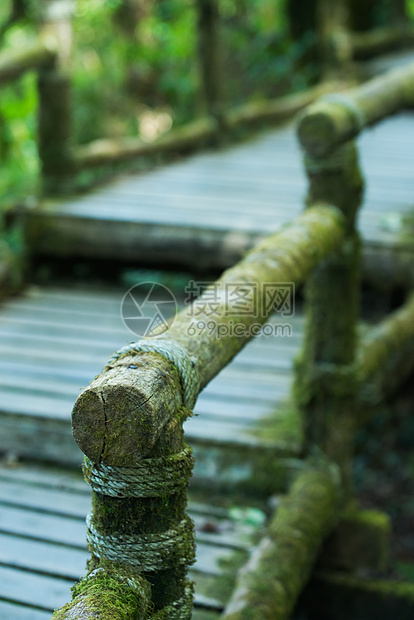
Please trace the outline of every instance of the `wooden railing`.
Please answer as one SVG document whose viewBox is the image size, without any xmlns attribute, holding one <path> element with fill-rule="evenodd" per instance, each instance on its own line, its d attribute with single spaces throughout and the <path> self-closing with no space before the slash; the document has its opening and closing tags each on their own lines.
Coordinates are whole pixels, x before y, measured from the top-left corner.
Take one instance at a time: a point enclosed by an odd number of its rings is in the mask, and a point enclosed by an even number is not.
<svg viewBox="0 0 414 620">
<path fill-rule="evenodd" d="M 281 232 L 266 238 L 215 283 L 216 316 L 202 315 L 203 297 L 198 300 L 196 318 L 187 307 L 177 317 L 166 334 L 142 340 L 117 352 L 103 371 L 78 397 L 72 416 L 74 438 L 86 456 L 84 473 L 93 490 L 93 511 L 88 521 L 88 542 L 92 555 L 88 574 L 75 589 L 72 602 L 55 613 L 56 620 L 100 617 L 115 618 L 126 603 L 127 592 L 131 618 L 191 618 L 192 589 L 185 572 L 194 559 L 194 533 L 186 511 L 186 490 L 192 470 L 192 455 L 183 438 L 182 422 L 189 416 L 200 391 L 252 337 L 252 322 L 265 322 L 271 310 L 263 293 L 263 283 L 305 283 L 307 324 L 302 354 L 297 363 L 294 398 L 302 415 L 305 432 L 304 466 L 285 501 L 275 514 L 249 568 L 242 572 L 239 583 L 222 617 L 228 620 L 246 620 L 253 617 L 287 619 L 311 573 L 322 544 L 352 499 L 351 468 L 356 430 L 367 421 L 380 400 L 393 394 L 414 368 L 414 297 L 360 339 L 356 336 L 359 310 L 359 237 L 354 225 L 364 188 L 354 138 L 367 126 L 414 103 L 414 66 L 377 79 L 344 95 L 323 98 L 307 109 L 298 121 L 298 135 L 305 152 L 305 166 L 310 181 L 306 212 Z M 246 282 L 246 299 L 252 301 L 253 289 L 259 291 L 253 316 L 241 315 L 236 303 L 225 297 L 227 284 Z M 237 335 L 225 328 L 231 323 L 241 325 Z M 214 325 L 214 329 L 200 330 L 202 320 Z M 105 590 L 105 603 L 101 603 L 101 591 Z M 209 300 L 209 289 L 203 295 Z"/>
<path fill-rule="evenodd" d="M 39 44 L 17 53 L 3 53 L 0 57 L 0 84 L 17 78 L 27 71 L 37 70 L 39 76 L 38 147 L 41 164 L 42 186 L 45 195 L 66 193 L 74 189 L 74 177 L 82 170 L 144 156 L 173 152 L 185 152 L 206 144 L 219 143 L 225 137 L 233 136 L 242 127 L 283 120 L 293 115 L 323 93 L 334 89 L 333 83 L 323 83 L 307 91 L 277 99 L 243 104 L 233 108 L 225 101 L 224 88 L 225 77 L 221 67 L 222 42 L 218 0 L 196 0 L 197 13 L 199 65 L 201 69 L 201 86 L 207 117 L 195 120 L 180 129 L 174 129 L 149 145 L 138 138 L 102 139 L 80 146 L 73 143 L 70 77 L 71 17 L 76 0 L 43 0 L 39 14 Z M 312 10 L 318 15 L 318 36 L 321 64 L 324 58 L 329 58 L 329 71 L 325 72 L 331 78 L 332 72 L 348 66 L 353 56 L 367 53 L 370 43 L 366 43 L 367 34 L 351 36 L 345 27 L 346 15 L 345 2 L 336 2 L 334 11 L 329 1 L 318 0 Z M 410 38 L 410 28 L 405 25 L 393 30 L 392 40 L 398 40 L 397 31 L 405 41 Z M 378 36 L 389 40 L 389 34 Z"/>
</svg>

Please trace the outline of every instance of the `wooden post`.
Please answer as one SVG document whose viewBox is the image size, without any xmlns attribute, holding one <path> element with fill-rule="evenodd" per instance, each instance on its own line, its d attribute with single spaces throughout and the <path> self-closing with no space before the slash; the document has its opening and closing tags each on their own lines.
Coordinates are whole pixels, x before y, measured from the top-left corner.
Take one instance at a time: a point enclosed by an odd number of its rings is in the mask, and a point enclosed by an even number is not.
<svg viewBox="0 0 414 620">
<path fill-rule="evenodd" d="M 70 71 L 70 62 L 72 39 L 71 18 L 73 10 L 73 0 L 43 0 L 42 10 L 40 20 L 40 28 L 41 38 L 55 45 L 57 50 L 57 55 L 55 63 L 39 73 L 38 82 L 39 104 L 38 133 L 38 144 L 39 154 L 42 164 L 42 188 L 45 195 L 65 193 L 69 190 L 71 178 L 71 159 L 70 148 L 71 124 Z"/>
<path fill-rule="evenodd" d="M 78 617 L 95 619 L 97 611 L 102 620 L 117 618 L 114 606 L 119 604 L 119 597 L 127 599 L 128 592 L 118 592 L 118 598 L 110 601 L 114 609 L 104 608 L 104 603 L 91 598 L 96 590 L 92 576 L 106 570 L 122 579 L 124 573 L 138 585 L 130 617 L 149 617 L 137 614 L 146 610 L 148 597 L 153 611 L 161 613 L 160 618 L 190 620 L 193 606 L 192 585 L 187 579 L 187 571 L 195 556 L 194 528 L 191 519 L 186 515 L 187 489 L 193 466 L 192 450 L 184 443 L 182 422 L 190 413 L 182 404 L 180 379 L 176 368 L 171 362 L 153 353 L 144 353 L 140 356 L 124 357 L 108 366 L 98 390 L 87 393 L 88 405 L 82 412 L 84 420 L 88 417 L 92 425 L 89 435 L 90 447 L 85 449 L 94 459 L 85 459 L 84 469 L 85 479 L 93 489 L 92 512 L 88 519 L 88 544 L 92 557 L 88 564 L 89 574 L 76 588 L 73 601 L 64 607 L 56 618 L 62 620 L 73 618 L 80 604 L 78 592 L 90 595 L 93 614 Z M 100 431 L 98 421 L 101 412 L 106 416 L 105 424 L 113 438 L 109 459 L 102 459 L 94 450 Z M 116 455 L 117 435 L 125 433 L 121 447 Z M 135 384 L 125 389 L 126 377 L 136 376 Z M 111 380 L 115 373 L 124 375 L 124 383 Z M 146 595 L 145 580 L 150 586 L 150 595 Z M 140 419 L 132 419 L 131 408 Z M 134 449 L 134 441 L 140 445 L 141 449 Z M 128 441 L 127 434 L 134 437 Z M 117 466 L 121 458 L 122 466 Z"/>
<path fill-rule="evenodd" d="M 359 238 L 355 228 L 356 213 L 361 202 L 363 183 L 358 164 L 356 145 L 351 141 L 332 150 L 329 155 L 319 157 L 305 154 L 305 164 L 309 181 L 308 206 L 317 201 L 325 201 L 338 207 L 346 217 L 347 223 L 346 236 L 341 248 L 316 268 L 306 285 L 306 307 L 307 321 L 302 357 L 297 363 L 295 391 L 298 404 L 303 414 L 307 451 L 316 445 L 340 466 L 346 489 L 350 489 L 351 466 L 355 428 L 354 418 L 357 387 L 357 382 L 353 365 L 356 347 L 356 324 L 359 308 Z"/>
<path fill-rule="evenodd" d="M 323 77 L 327 79 L 343 74 L 347 75 L 351 69 L 352 49 L 349 33 L 349 20 L 347 0 L 318 0 L 317 10 L 318 40 L 319 54 Z"/>
<path fill-rule="evenodd" d="M 222 57 L 222 52 L 220 32 L 220 19 L 218 5 L 218 0 L 197 0 L 198 20 L 199 56 L 201 66 L 202 84 L 205 102 L 208 114 L 216 118 L 223 127 L 224 105 Z"/>
</svg>

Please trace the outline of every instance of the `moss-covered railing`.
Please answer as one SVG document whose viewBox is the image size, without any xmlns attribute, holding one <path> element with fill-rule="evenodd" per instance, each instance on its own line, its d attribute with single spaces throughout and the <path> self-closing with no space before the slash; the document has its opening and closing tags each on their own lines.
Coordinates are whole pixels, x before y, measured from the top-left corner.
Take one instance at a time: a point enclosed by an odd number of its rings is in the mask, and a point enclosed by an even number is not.
<svg viewBox="0 0 414 620">
<path fill-rule="evenodd" d="M 74 601 L 56 614 L 56 618 L 93 618 L 96 610 L 96 580 L 119 581 L 120 586 L 129 578 L 139 585 L 144 577 L 151 586 L 137 591 L 136 610 L 142 605 L 142 618 L 152 606 L 156 618 L 190 618 L 192 606 L 191 588 L 185 577 L 187 569 L 194 559 L 194 541 L 192 525 L 185 513 L 187 488 L 192 468 L 191 452 L 184 442 L 182 423 L 190 415 L 199 392 L 233 357 L 250 338 L 253 324 L 264 323 L 272 310 L 263 294 L 254 303 L 252 286 L 270 282 L 303 282 L 317 263 L 342 243 L 344 226 L 343 217 L 337 209 L 321 205 L 310 209 L 283 231 L 266 239 L 256 247 L 238 264 L 227 271 L 215 285 L 218 304 L 214 318 L 198 313 L 194 317 L 188 307 L 176 317 L 166 336 L 145 339 L 118 352 L 103 371 L 79 397 L 74 407 L 72 419 L 74 437 L 86 456 L 85 474 L 93 489 L 93 512 L 88 522 L 88 540 L 92 555 L 89 575 L 76 592 Z M 226 298 L 225 289 L 231 282 L 246 283 L 246 298 L 257 305 L 251 316 L 241 316 L 236 303 Z M 111 600 L 106 613 L 101 605 L 98 617 L 116 619 L 116 609 L 122 605 L 123 594 L 113 586 L 106 591 Z M 242 335 L 236 336 L 227 326 L 239 324 Z M 200 329 L 202 320 L 209 321 L 209 330 Z"/>
<path fill-rule="evenodd" d="M 414 102 L 413 67 L 378 79 L 341 97 L 328 97 L 312 105 L 299 119 L 298 134 L 303 146 L 309 187 L 306 211 L 282 231 L 265 239 L 214 284 L 218 307 L 215 317 L 192 314 L 190 306 L 180 313 L 166 333 L 125 347 L 113 356 L 102 373 L 79 396 L 72 415 L 74 437 L 85 455 L 85 476 L 93 491 L 93 510 L 87 524 L 88 542 L 92 555 L 87 576 L 73 589 L 73 601 L 55 613 L 56 620 L 99 618 L 191 618 L 192 588 L 185 575 L 195 556 L 192 524 L 186 513 L 186 492 L 192 468 L 192 454 L 184 440 L 182 422 L 190 415 L 199 392 L 249 340 L 253 322 L 265 322 L 272 309 L 259 294 L 253 316 L 241 315 L 236 303 L 225 297 L 228 284 L 246 282 L 246 298 L 253 294 L 251 284 L 290 282 L 305 283 L 307 324 L 302 355 L 297 362 L 294 394 L 305 427 L 304 469 L 268 526 L 268 531 L 244 571 L 223 616 L 229 620 L 252 620 L 257 618 L 286 620 L 309 577 L 324 540 L 352 501 L 351 468 L 356 430 L 369 419 L 377 404 L 395 392 L 414 367 L 414 297 L 360 339 L 356 330 L 359 306 L 359 240 L 355 224 L 364 186 L 353 139 L 363 128 Z M 200 330 L 200 321 L 214 322 L 214 329 Z M 227 326 L 241 325 L 237 335 Z"/>
</svg>

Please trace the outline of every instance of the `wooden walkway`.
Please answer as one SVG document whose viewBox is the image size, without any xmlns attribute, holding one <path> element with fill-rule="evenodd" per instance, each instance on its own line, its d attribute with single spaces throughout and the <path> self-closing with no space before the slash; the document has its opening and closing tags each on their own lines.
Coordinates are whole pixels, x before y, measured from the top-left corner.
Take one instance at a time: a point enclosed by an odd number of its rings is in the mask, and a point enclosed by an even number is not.
<svg viewBox="0 0 414 620">
<path fill-rule="evenodd" d="M 120 309 L 125 290 L 113 291 L 89 291 L 31 287 L 22 296 L 2 302 L 0 316 L 0 450 L 28 458 L 48 459 L 56 463 L 78 465 L 83 457 L 72 438 L 70 427 L 70 412 L 78 394 L 103 367 L 113 352 L 133 339 L 133 335 L 123 324 Z M 300 345 L 303 323 L 300 315 L 287 320 L 275 316 L 274 323 L 290 326 L 291 335 L 261 336 L 250 343 L 234 360 L 200 395 L 195 410 L 195 416 L 186 422 L 185 430 L 193 446 L 223 444 L 253 446 L 259 442 L 255 433 L 259 419 L 272 415 L 277 404 L 287 399 L 290 392 L 292 360 Z M 281 450 L 286 447 L 281 439 Z M 201 460 L 198 464 L 202 476 Z"/>
<path fill-rule="evenodd" d="M 82 455 L 73 440 L 70 425 L 70 412 L 77 395 L 101 369 L 114 350 L 131 340 L 132 336 L 121 321 L 120 306 L 125 291 L 95 291 L 32 287 L 19 297 L 2 302 L 0 312 L 0 451 L 12 463 L 21 457 L 46 460 L 77 468 L 78 475 L 59 472 L 34 466 L 0 467 L 0 620 L 43 620 L 50 617 L 50 611 L 68 601 L 70 586 L 83 574 L 88 553 L 85 548 L 85 519 L 90 503 L 89 488 L 79 479 Z M 291 336 L 261 336 L 247 346 L 234 360 L 201 394 L 195 409 L 195 416 L 185 424 L 187 439 L 193 447 L 197 458 L 193 483 L 198 494 L 200 487 L 209 488 L 209 506 L 191 502 L 191 513 L 197 527 L 197 562 L 192 572 L 197 591 L 194 620 L 214 620 L 223 607 L 217 582 L 223 579 L 220 561 L 246 549 L 252 528 L 240 514 L 211 504 L 212 481 L 236 488 L 237 484 L 253 483 L 254 454 L 260 453 L 257 448 L 270 449 L 273 457 L 294 455 L 300 440 L 300 429 L 294 424 L 284 431 L 286 421 L 282 416 L 280 432 L 266 435 L 266 425 L 258 425 L 261 419 L 273 415 L 277 422 L 277 406 L 288 398 L 291 381 L 292 360 L 300 345 L 303 323 L 300 315 L 282 323 L 291 327 Z M 280 317 L 275 316 L 273 323 L 280 324 Z"/>
<path fill-rule="evenodd" d="M 79 256 L 134 261 L 143 264 L 174 264 L 198 269 L 221 268 L 233 264 L 255 239 L 278 229 L 302 211 L 306 187 L 300 151 L 296 141 L 293 124 L 261 135 L 245 143 L 213 152 L 203 153 L 147 173 L 125 176 L 89 194 L 57 204 L 48 204 L 26 212 L 28 233 L 35 251 L 50 256 Z M 359 228 L 363 237 L 366 263 L 381 261 L 386 265 L 389 260 L 405 250 L 412 252 L 414 246 L 405 233 L 407 228 L 405 218 L 411 217 L 411 230 L 414 213 L 414 177 L 412 170 L 414 159 L 414 113 L 407 112 L 388 119 L 373 129 L 365 132 L 359 140 L 362 165 L 367 184 L 364 205 L 359 216 Z"/>
<path fill-rule="evenodd" d="M 49 620 L 53 610 L 60 607 L 70 600 L 70 588 L 85 572 L 86 562 L 90 555 L 85 546 L 85 518 L 91 507 L 90 493 L 80 475 L 32 466 L 0 467 L 0 619 L 5 620 Z M 245 561 L 248 547 L 252 544 L 252 536 L 265 517 L 265 513 L 256 508 L 231 509 L 194 502 L 190 498 L 189 512 L 195 524 L 197 543 L 197 559 L 191 570 L 190 577 L 196 584 L 194 620 L 213 620 L 218 618 L 226 599 L 225 588 L 219 585 L 228 572 L 222 563 L 231 560 L 239 563 Z"/>
<path fill-rule="evenodd" d="M 69 586 L 83 573 L 86 557 L 84 520 L 90 504 L 89 490 L 80 479 L 79 465 L 83 457 L 72 438 L 69 415 L 78 392 L 98 373 L 114 350 L 134 339 L 121 321 L 120 306 L 125 290 L 31 287 L 20 296 L 0 303 L 0 452 L 10 464 L 24 457 L 77 468 L 77 473 L 30 465 L 0 466 L 0 620 L 43 620 L 69 598 Z M 52 257 L 119 259 L 140 264 L 172 264 L 200 269 L 222 268 L 235 262 L 257 238 L 276 230 L 302 211 L 306 184 L 292 124 L 233 147 L 201 154 L 146 173 L 126 176 L 85 196 L 28 210 L 24 214 L 28 236 L 37 253 Z M 193 493 L 204 487 L 254 488 L 255 469 L 281 458 L 293 465 L 302 434 L 296 420 L 285 413 L 292 380 L 292 361 L 299 349 L 303 331 L 303 321 L 299 311 L 290 323 L 291 336 L 259 336 L 200 394 L 194 417 L 185 424 L 186 435 L 196 454 Z M 412 233 L 414 226 L 414 112 L 392 117 L 360 138 L 362 165 L 368 185 L 359 223 L 367 263 L 372 258 L 384 273 L 391 255 L 403 254 L 407 273 L 414 275 Z M 223 580 L 220 559 L 244 551 L 253 527 L 226 507 L 196 503 L 193 496 L 190 510 L 196 521 L 198 540 L 197 562 L 192 573 L 197 585 L 195 620 L 214 620 L 224 604 L 216 583 Z M 274 316 L 273 323 L 279 324 L 282 317 Z"/>
</svg>

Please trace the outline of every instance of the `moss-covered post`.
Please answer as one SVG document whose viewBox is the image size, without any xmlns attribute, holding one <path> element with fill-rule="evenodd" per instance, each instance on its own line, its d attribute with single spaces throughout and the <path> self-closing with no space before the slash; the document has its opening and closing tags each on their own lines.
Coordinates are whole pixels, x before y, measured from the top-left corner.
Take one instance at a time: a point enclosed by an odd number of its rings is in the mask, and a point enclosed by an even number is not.
<svg viewBox="0 0 414 620">
<path fill-rule="evenodd" d="M 71 22 L 74 4 L 74 0 L 43 0 L 39 19 L 40 36 L 47 42 L 56 46 L 57 56 L 54 62 L 39 72 L 38 81 L 39 110 L 38 115 L 38 147 L 42 170 L 42 190 L 45 195 L 61 194 L 67 192 L 71 184 L 72 168 L 70 150 L 71 126 L 70 63 L 72 40 L 72 27 Z"/>
<path fill-rule="evenodd" d="M 351 67 L 352 49 L 349 35 L 348 18 L 348 7 L 347 0 L 318 0 L 317 9 L 317 30 L 319 53 L 323 76 L 328 79 L 339 75 L 348 74 Z"/>
<path fill-rule="evenodd" d="M 353 365 L 356 347 L 356 326 L 359 309 L 359 290 L 360 286 L 359 265 L 359 238 L 355 226 L 356 215 L 362 199 L 363 182 L 358 163 L 356 145 L 352 140 L 330 150 L 326 155 L 320 156 L 305 151 L 304 160 L 309 182 L 307 202 L 308 206 L 317 201 L 325 201 L 338 207 L 347 218 L 346 235 L 341 247 L 315 269 L 306 286 L 306 313 L 307 319 L 303 352 L 298 362 L 295 389 L 296 398 L 303 414 L 307 451 L 316 445 L 340 466 L 346 487 L 350 485 L 350 473 L 355 427 L 356 378 Z M 306 112 L 301 119 L 306 121 Z"/>
<path fill-rule="evenodd" d="M 224 127 L 224 109 L 223 58 L 220 32 L 221 32 L 218 0 L 197 0 L 198 20 L 198 37 L 199 59 L 201 70 L 203 95 L 208 114 L 216 118 L 223 129 Z"/>
<path fill-rule="evenodd" d="M 192 470 L 193 460 L 190 448 L 184 443 L 182 424 L 190 412 L 182 403 L 180 378 L 176 367 L 169 361 L 157 353 L 124 354 L 110 362 L 105 370 L 88 388 L 72 414 L 75 434 L 84 451 L 92 458 L 85 458 L 84 471 L 85 477 L 93 490 L 92 512 L 88 519 L 88 543 L 92 556 L 88 567 L 90 572 L 103 569 L 122 574 L 127 569 L 138 579 L 144 576 L 151 586 L 151 606 L 157 618 L 190 620 L 192 611 L 192 585 L 187 579 L 188 566 L 193 562 L 195 554 L 194 531 L 191 519 L 186 515 L 187 489 Z M 79 416 L 85 424 L 79 431 Z"/>
</svg>

